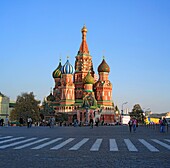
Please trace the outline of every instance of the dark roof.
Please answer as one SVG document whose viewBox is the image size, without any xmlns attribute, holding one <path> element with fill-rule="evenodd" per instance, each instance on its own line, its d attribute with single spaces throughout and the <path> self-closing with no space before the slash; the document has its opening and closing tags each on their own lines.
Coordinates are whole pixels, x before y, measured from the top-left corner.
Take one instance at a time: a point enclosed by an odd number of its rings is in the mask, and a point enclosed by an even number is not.
<svg viewBox="0 0 170 168">
<path fill-rule="evenodd" d="M 0 92 L 0 96 L 5 97 L 5 95 Z"/>
<path fill-rule="evenodd" d="M 14 108 L 16 104 L 17 103 L 9 103 L 9 108 Z"/>
</svg>

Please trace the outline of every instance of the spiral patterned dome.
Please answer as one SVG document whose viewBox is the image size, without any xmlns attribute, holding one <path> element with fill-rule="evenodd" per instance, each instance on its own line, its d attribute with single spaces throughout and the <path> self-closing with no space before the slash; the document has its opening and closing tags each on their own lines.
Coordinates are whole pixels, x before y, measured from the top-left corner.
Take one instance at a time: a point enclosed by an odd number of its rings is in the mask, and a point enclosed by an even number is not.
<svg viewBox="0 0 170 168">
<path fill-rule="evenodd" d="M 69 60 L 67 60 L 65 64 L 62 66 L 61 71 L 62 74 L 73 74 L 73 67 L 69 62 Z"/>
<path fill-rule="evenodd" d="M 102 63 L 98 66 L 98 72 L 108 72 L 109 73 L 110 72 L 110 68 L 108 64 L 106 62 L 104 58 L 103 59 Z"/>
<path fill-rule="evenodd" d="M 88 73 L 84 79 L 84 84 L 94 84 L 95 82 L 94 83 L 94 79 L 91 75 L 89 71 Z"/>
<path fill-rule="evenodd" d="M 53 78 L 61 78 L 61 70 L 62 64 L 61 66 L 61 62 L 60 60 L 58 67 L 54 70 L 52 74 Z"/>
</svg>

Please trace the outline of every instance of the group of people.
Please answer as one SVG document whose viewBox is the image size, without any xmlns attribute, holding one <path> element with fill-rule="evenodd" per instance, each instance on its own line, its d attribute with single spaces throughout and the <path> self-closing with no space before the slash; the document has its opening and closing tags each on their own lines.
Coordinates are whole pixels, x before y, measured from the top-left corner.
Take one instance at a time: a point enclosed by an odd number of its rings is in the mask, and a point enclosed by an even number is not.
<svg viewBox="0 0 170 168">
<path fill-rule="evenodd" d="M 138 123 L 137 119 L 133 118 L 130 118 L 129 122 L 128 123 L 130 132 L 132 132 L 132 128 L 133 128 L 133 132 L 136 132 L 136 128 L 138 127 Z"/>
<path fill-rule="evenodd" d="M 54 127 L 55 123 L 55 118 L 54 117 L 50 117 L 49 122 L 49 127 L 52 128 Z"/>
<path fill-rule="evenodd" d="M 89 123 L 91 128 L 93 128 L 94 122 L 94 121 L 91 115 L 90 114 L 90 119 Z M 97 127 L 99 126 L 99 121 L 100 123 L 99 118 L 96 118 L 95 122 Z"/>
<path fill-rule="evenodd" d="M 136 132 L 136 128 L 138 127 L 138 121 L 134 118 L 130 118 L 129 122 L 128 123 L 130 132 L 132 132 L 132 128 L 133 128 L 133 132 Z M 168 124 L 165 118 L 165 116 L 162 120 L 162 118 L 159 119 L 160 131 L 161 133 L 165 132 L 165 127 L 166 125 L 168 130 Z"/>
</svg>

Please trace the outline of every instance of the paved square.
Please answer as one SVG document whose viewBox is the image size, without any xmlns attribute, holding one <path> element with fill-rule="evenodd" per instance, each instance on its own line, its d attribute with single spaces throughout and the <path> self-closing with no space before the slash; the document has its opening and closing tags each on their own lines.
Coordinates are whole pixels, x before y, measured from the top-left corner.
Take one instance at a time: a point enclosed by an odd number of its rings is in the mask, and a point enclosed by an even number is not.
<svg viewBox="0 0 170 168">
<path fill-rule="evenodd" d="M 155 128 L 147 128 L 144 126 L 139 126 L 136 132 L 129 132 L 128 126 L 101 126 L 92 128 L 88 127 L 56 127 L 52 128 L 46 127 L 34 127 L 30 128 L 22 127 L 16 127 L 0 128 L 0 151 L 1 165 L 6 168 L 11 167 L 21 167 L 25 168 L 32 167 L 81 167 L 151 167 L 169 167 L 170 163 L 170 132 L 162 133 L 159 132 L 159 127 Z"/>
</svg>

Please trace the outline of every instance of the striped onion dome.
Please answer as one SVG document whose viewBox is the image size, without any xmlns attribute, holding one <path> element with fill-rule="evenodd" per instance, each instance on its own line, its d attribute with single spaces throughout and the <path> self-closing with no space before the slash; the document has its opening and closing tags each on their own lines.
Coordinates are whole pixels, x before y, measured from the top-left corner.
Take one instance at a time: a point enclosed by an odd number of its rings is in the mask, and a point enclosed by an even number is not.
<svg viewBox="0 0 170 168">
<path fill-rule="evenodd" d="M 65 64 L 62 66 L 61 71 L 62 74 L 73 74 L 73 67 L 69 62 L 69 60 L 67 60 Z"/>
<path fill-rule="evenodd" d="M 89 71 L 88 73 L 84 79 L 84 84 L 94 84 L 95 82 L 94 83 L 94 79 L 91 75 Z"/>
<path fill-rule="evenodd" d="M 104 58 L 103 59 L 102 63 L 98 66 L 98 72 L 108 72 L 109 73 L 110 72 L 110 68 L 108 64 L 106 62 Z"/>
<path fill-rule="evenodd" d="M 62 65 L 61 64 L 61 59 L 58 66 L 55 70 L 54 70 L 52 74 L 53 78 L 61 78 L 61 69 Z"/>
</svg>

